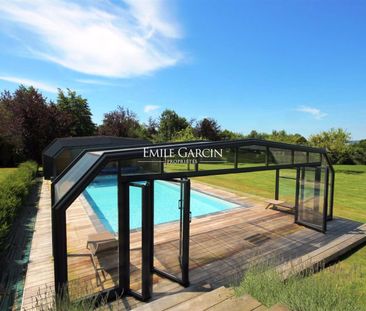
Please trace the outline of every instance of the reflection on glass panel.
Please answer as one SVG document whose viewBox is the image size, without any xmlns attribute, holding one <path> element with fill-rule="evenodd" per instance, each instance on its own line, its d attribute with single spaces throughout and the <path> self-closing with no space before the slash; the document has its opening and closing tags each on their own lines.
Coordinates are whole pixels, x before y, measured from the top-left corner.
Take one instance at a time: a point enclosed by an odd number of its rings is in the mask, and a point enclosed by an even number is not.
<svg viewBox="0 0 366 311">
<path fill-rule="evenodd" d="M 136 186 L 130 185 L 129 194 L 130 192 L 130 214 L 131 212 L 130 221 L 130 242 L 131 240 L 130 249 L 130 277 L 131 289 L 141 294 L 141 289 L 142 271 L 141 267 L 142 259 L 142 239 L 141 235 L 142 233 L 141 229 L 142 225 L 142 196 L 143 188 Z"/>
<path fill-rule="evenodd" d="M 308 225 L 317 229 L 322 230 L 323 228 L 324 214 L 323 216 L 324 198 L 325 189 L 324 186 L 325 174 L 325 170 L 319 167 L 317 168 L 302 168 L 302 177 L 300 183 L 300 193 L 298 213 L 298 222 Z"/>
<path fill-rule="evenodd" d="M 154 266 L 158 269 L 169 273 L 181 279 L 181 271 L 179 259 L 180 251 L 180 221 L 182 209 L 182 190 L 180 182 L 155 181 L 154 189 L 155 193 L 155 208 L 160 210 L 154 214 L 154 221 L 155 225 L 154 236 Z M 190 248 L 193 252 L 198 245 L 191 242 Z"/>
<path fill-rule="evenodd" d="M 55 203 L 57 203 L 75 184 L 90 168 L 99 158 L 98 154 L 92 152 L 88 152 L 59 180 L 55 185 Z"/>
<path fill-rule="evenodd" d="M 328 164 L 327 160 L 325 156 L 321 156 L 321 163 L 322 167 L 328 167 L 329 166 L 329 162 Z"/>
<path fill-rule="evenodd" d="M 195 171 L 197 161 L 199 161 L 195 158 L 191 157 L 186 157 L 184 158 L 177 155 L 173 156 L 175 157 L 166 158 L 164 162 L 164 172 L 184 172 Z"/>
<path fill-rule="evenodd" d="M 233 169 L 235 166 L 235 149 L 231 148 L 227 148 L 223 149 L 217 149 L 217 153 L 212 153 L 212 156 L 202 157 L 198 159 L 199 164 L 198 166 L 199 170 L 206 170 L 227 169 Z"/>
<path fill-rule="evenodd" d="M 291 164 L 292 162 L 292 151 L 288 149 L 270 148 L 269 151 L 269 163 L 270 165 L 274 165 Z"/>
<path fill-rule="evenodd" d="M 125 175 L 149 174 L 160 173 L 161 171 L 162 160 L 159 158 L 151 158 L 145 157 L 147 158 L 141 158 L 125 160 L 121 161 L 122 167 L 122 174 Z"/>
<path fill-rule="evenodd" d="M 305 152 L 299 151 L 295 151 L 294 154 L 294 163 L 307 163 L 307 153 Z"/>
<path fill-rule="evenodd" d="M 279 200 L 284 201 L 285 201 L 284 205 L 288 207 L 294 207 L 295 205 L 296 187 L 296 169 L 282 169 L 280 170 L 279 187 Z"/>
<path fill-rule="evenodd" d="M 109 174 L 96 177 L 83 192 L 66 211 L 67 243 L 69 294 L 72 301 L 81 299 L 100 292 L 101 291 L 113 288 L 118 285 L 118 268 L 119 264 L 118 249 L 118 238 L 115 223 L 118 214 L 117 203 L 117 176 Z"/>
<path fill-rule="evenodd" d="M 316 162 L 320 162 L 321 160 L 321 155 L 320 153 L 316 153 L 310 152 L 309 155 L 309 162 L 313 163 Z"/>
<path fill-rule="evenodd" d="M 56 170 L 56 174 L 55 176 L 59 175 L 84 149 L 80 148 L 64 148 L 60 153 L 54 160 Z"/>
<path fill-rule="evenodd" d="M 261 166 L 266 165 L 266 147 L 262 146 L 255 145 L 251 146 L 245 146 L 239 147 L 238 152 L 238 168 L 258 166 Z"/>
<path fill-rule="evenodd" d="M 330 173 L 329 172 L 328 183 L 328 206 L 327 213 L 329 217 L 333 216 L 331 214 L 331 204 L 330 206 L 331 202 L 332 192 L 334 189 L 333 190 L 331 186 L 332 184 L 333 175 Z"/>
</svg>

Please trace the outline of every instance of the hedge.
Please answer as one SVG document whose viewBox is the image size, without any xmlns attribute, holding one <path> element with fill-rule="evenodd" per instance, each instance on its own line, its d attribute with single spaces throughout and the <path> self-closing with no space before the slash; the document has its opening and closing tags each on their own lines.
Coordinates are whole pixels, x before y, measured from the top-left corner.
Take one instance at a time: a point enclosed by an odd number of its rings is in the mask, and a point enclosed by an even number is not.
<svg viewBox="0 0 366 311">
<path fill-rule="evenodd" d="M 0 253 L 6 248 L 6 239 L 11 229 L 13 223 L 21 208 L 25 202 L 27 196 L 32 185 L 32 182 L 35 177 L 38 167 L 37 163 L 30 160 L 19 165 L 16 171 L 10 174 L 0 182 Z"/>
</svg>

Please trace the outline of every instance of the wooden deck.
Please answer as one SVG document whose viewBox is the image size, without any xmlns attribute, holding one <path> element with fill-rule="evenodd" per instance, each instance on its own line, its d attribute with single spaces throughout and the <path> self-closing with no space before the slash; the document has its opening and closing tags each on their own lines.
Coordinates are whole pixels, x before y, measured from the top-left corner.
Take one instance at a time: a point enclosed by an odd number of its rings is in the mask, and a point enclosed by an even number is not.
<svg viewBox="0 0 366 311">
<path fill-rule="evenodd" d="M 328 233 L 323 234 L 293 223 L 293 215 L 265 208 L 266 204 L 263 198 L 249 196 L 240 197 L 230 192 L 193 181 L 193 187 L 209 194 L 237 203 L 239 207 L 215 214 L 193 219 L 191 225 L 190 252 L 190 278 L 192 286 L 196 288 L 214 288 L 235 283 L 242 275 L 243 271 L 253 262 L 270 261 L 282 266 L 282 271 L 288 269 L 290 260 L 297 260 L 297 266 L 300 267 L 300 262 L 307 261 L 307 265 L 327 259 L 335 259 L 344 251 L 356 246 L 366 240 L 366 227 L 359 223 L 339 218 L 328 223 Z M 101 232 L 104 228 L 84 198 L 80 196 L 67 211 L 68 247 L 68 263 L 71 297 L 78 297 L 112 287 L 117 283 L 117 253 L 113 252 L 99 259 L 98 265 L 105 267 L 105 278 L 101 272 L 96 273 L 86 247 L 87 236 L 92 233 Z M 30 310 L 36 306 L 35 295 L 44 295 L 45 288 L 53 288 L 53 270 L 51 248 L 51 230 L 49 196 L 49 186 L 45 182 L 42 192 L 39 213 L 31 253 L 31 263 L 27 273 L 23 304 L 23 309 Z M 178 222 L 155 226 L 155 266 L 171 273 L 179 275 L 178 254 Z M 134 231 L 131 236 L 131 288 L 137 291 L 140 289 L 140 270 L 141 264 L 140 241 L 140 231 Z M 154 299 L 184 291 L 183 287 L 154 275 Z M 142 304 L 131 298 L 124 298 L 111 305 L 116 309 L 130 309 Z"/>
</svg>

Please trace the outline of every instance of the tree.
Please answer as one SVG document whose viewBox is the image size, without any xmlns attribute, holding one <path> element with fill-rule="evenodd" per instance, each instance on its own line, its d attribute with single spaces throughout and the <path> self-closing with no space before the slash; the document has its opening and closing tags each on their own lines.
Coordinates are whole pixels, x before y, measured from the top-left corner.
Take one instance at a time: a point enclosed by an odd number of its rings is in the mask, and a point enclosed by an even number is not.
<svg viewBox="0 0 366 311">
<path fill-rule="evenodd" d="M 202 138 L 201 137 L 197 137 L 196 132 L 190 125 L 185 128 L 181 130 L 176 133 L 173 139 L 176 142 L 180 142 L 189 141 L 202 140 Z"/>
<path fill-rule="evenodd" d="M 310 136 L 309 143 L 314 146 L 327 149 L 331 159 L 333 163 L 347 163 L 349 160 L 350 147 L 348 143 L 351 137 L 350 133 L 349 133 L 343 129 L 339 128 L 337 129 L 332 129 L 328 131 L 324 131 L 318 134 Z"/>
<path fill-rule="evenodd" d="M 17 158 L 23 158 L 32 159 L 40 163 L 41 161 L 41 153 L 50 140 L 50 132 L 53 126 L 49 121 L 50 111 L 46 100 L 40 92 L 34 88 L 21 85 L 14 93 L 4 92 L 1 97 L 0 102 L 1 109 L 4 113 L 2 118 L 5 125 L 2 129 L 2 136 L 6 139 L 10 136 Z"/>
<path fill-rule="evenodd" d="M 69 132 L 70 136 L 90 136 L 94 134 L 96 129 L 95 125 L 92 121 L 92 114 L 89 107 L 87 100 L 69 89 L 67 89 L 67 95 L 59 88 L 58 93 L 56 107 L 60 110 L 66 113 L 70 116 L 71 120 L 71 124 L 69 126 Z"/>
<path fill-rule="evenodd" d="M 184 129 L 188 126 L 189 126 L 189 122 L 184 117 L 180 117 L 176 112 L 172 110 L 166 109 L 167 110 L 163 111 L 160 117 L 159 122 L 158 140 L 163 141 L 170 141 L 175 137 L 176 133 Z"/>
<path fill-rule="evenodd" d="M 4 157 L 1 157 L 0 162 L 14 165 L 25 159 L 32 159 L 40 163 L 42 151 L 53 139 L 58 137 L 69 136 L 69 129 L 73 121 L 72 116 L 66 112 L 58 109 L 56 105 L 52 103 L 48 103 L 47 100 L 39 91 L 32 87 L 26 87 L 21 85 L 12 95 L 9 91 L 4 91 L 0 97 L 0 150 Z M 4 153 L 7 153 L 5 158 Z"/>
<path fill-rule="evenodd" d="M 156 120 L 151 117 L 149 117 L 147 124 L 144 125 L 144 127 L 145 137 L 151 140 L 154 140 L 158 133 L 159 125 L 159 124 Z"/>
<path fill-rule="evenodd" d="M 225 129 L 226 130 L 221 131 L 220 135 L 220 139 L 223 140 L 230 140 L 241 139 L 245 137 L 242 134 L 233 132 L 229 130 Z"/>
<path fill-rule="evenodd" d="M 264 133 L 260 133 L 255 130 L 252 130 L 246 137 L 246 138 L 253 139 L 267 139 L 269 135 Z"/>
<path fill-rule="evenodd" d="M 203 139 L 207 139 L 213 141 L 219 140 L 220 138 L 220 131 L 221 133 L 220 127 L 216 120 L 215 120 L 211 118 L 205 118 L 197 122 L 196 127 L 195 126 L 196 135 L 203 138 Z"/>
<path fill-rule="evenodd" d="M 119 106 L 117 109 L 104 115 L 103 123 L 99 127 L 98 131 L 100 135 L 104 135 L 126 137 L 143 137 L 143 132 L 142 127 L 139 122 L 135 113 L 126 108 Z"/>
<path fill-rule="evenodd" d="M 307 142 L 306 138 L 299 134 L 298 133 L 294 134 L 288 134 L 285 130 L 281 130 L 279 131 L 273 130 L 271 135 L 268 135 L 267 138 L 269 140 L 282 142 L 292 144 L 307 144 Z"/>
<path fill-rule="evenodd" d="M 352 160 L 352 164 L 366 164 L 366 140 L 361 140 L 358 142 L 350 145 L 350 150 L 351 156 L 350 156 Z"/>
</svg>

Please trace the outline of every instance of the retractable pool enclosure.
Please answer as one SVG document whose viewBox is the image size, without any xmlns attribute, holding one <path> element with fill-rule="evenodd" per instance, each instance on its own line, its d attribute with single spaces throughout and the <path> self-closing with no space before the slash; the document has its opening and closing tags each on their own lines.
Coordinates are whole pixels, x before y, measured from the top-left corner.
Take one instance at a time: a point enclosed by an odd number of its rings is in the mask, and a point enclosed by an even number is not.
<svg viewBox="0 0 366 311">
<path fill-rule="evenodd" d="M 82 152 L 87 149 L 90 150 L 97 150 L 113 148 L 121 148 L 149 144 L 149 142 L 145 140 L 124 137 L 104 136 L 88 136 L 86 137 L 67 137 L 54 139 L 42 152 L 42 157 L 44 178 L 48 180 L 57 176 Z"/>
<path fill-rule="evenodd" d="M 190 225 L 190 177 L 241 173 L 272 170 L 276 171 L 275 180 L 274 199 L 279 200 L 283 194 L 291 199 L 294 209 L 294 222 L 325 233 L 327 220 L 331 220 L 333 215 L 334 180 L 335 174 L 325 149 L 253 139 L 242 140 L 211 142 L 200 141 L 196 142 L 173 143 L 99 151 L 85 151 L 65 170 L 53 181 L 51 189 L 52 199 L 52 225 L 55 285 L 57 292 L 64 293 L 67 289 L 68 281 L 66 211 L 73 202 L 100 173 L 107 164 L 114 163 L 117 169 L 118 201 L 118 283 L 114 288 L 98 293 L 98 296 L 113 299 L 122 295 L 132 295 L 142 300 L 147 300 L 152 296 L 153 273 L 184 285 L 189 286 L 189 247 Z M 179 264 L 181 273 L 176 275 L 154 267 L 154 184 L 156 180 L 172 181 L 180 186 L 179 212 Z M 130 233 L 130 187 L 141 188 L 141 292 L 137 293 L 130 288 L 130 252 L 131 248 Z M 284 194 L 283 187 L 288 182 L 294 190 Z"/>
</svg>

